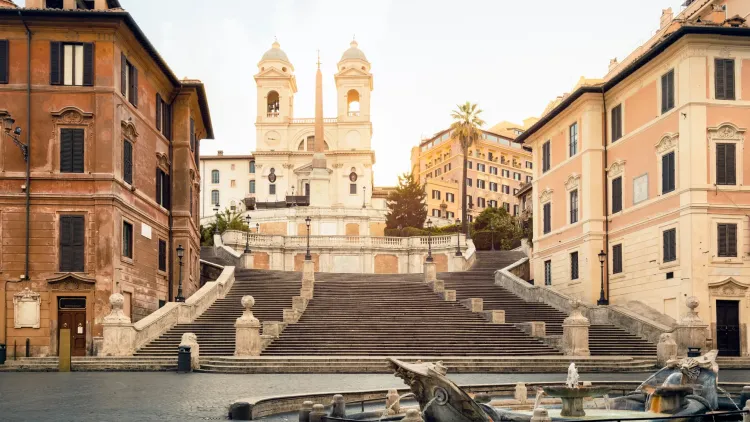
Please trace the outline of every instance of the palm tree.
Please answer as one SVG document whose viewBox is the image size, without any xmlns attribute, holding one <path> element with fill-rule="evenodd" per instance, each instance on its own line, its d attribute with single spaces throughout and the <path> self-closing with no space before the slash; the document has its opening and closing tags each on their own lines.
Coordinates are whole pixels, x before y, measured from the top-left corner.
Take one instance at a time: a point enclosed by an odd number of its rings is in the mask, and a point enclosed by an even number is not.
<svg viewBox="0 0 750 422">
<path fill-rule="evenodd" d="M 482 112 L 476 105 L 467 101 L 464 105 L 457 105 L 458 109 L 451 111 L 451 116 L 454 121 L 451 126 L 452 135 L 459 140 L 463 153 L 463 173 L 461 198 L 462 210 L 462 230 L 468 237 L 467 204 L 467 198 L 466 194 L 467 188 L 467 182 L 468 150 L 475 141 L 481 138 L 482 132 L 480 128 L 486 123 L 479 117 Z"/>
</svg>

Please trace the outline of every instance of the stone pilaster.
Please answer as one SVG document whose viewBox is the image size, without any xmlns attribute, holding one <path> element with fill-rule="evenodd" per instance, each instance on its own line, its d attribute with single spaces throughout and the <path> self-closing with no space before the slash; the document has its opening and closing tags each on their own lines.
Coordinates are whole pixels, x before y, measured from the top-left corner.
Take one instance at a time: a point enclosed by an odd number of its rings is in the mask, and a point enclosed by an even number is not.
<svg viewBox="0 0 750 422">
<path fill-rule="evenodd" d="M 248 269 L 253 269 L 254 267 L 254 258 L 252 253 L 244 253 L 242 256 L 242 262 L 243 268 Z"/>
<path fill-rule="evenodd" d="M 677 326 L 673 331 L 675 341 L 677 345 L 677 352 L 678 356 L 686 356 L 689 348 L 697 347 L 704 350 L 708 336 L 708 324 L 706 324 L 700 319 L 696 310 L 700 304 L 698 300 L 694 295 L 687 298 L 686 304 L 689 309 L 688 313 L 681 320 Z"/>
<path fill-rule="evenodd" d="M 261 325 L 258 319 L 253 316 L 252 309 L 255 301 L 252 296 L 242 296 L 241 303 L 245 309 L 242 316 L 236 320 L 235 326 L 236 330 L 236 337 L 235 356 L 259 356 L 261 351 L 261 346 L 260 329 Z"/>
<path fill-rule="evenodd" d="M 428 283 L 436 280 L 437 272 L 436 267 L 436 263 L 432 262 L 424 262 L 423 266 L 424 270 L 424 281 Z"/>
<path fill-rule="evenodd" d="M 589 333 L 590 323 L 588 319 L 582 315 L 583 310 L 581 302 L 574 299 L 571 303 L 572 310 L 571 315 L 564 320 L 563 325 L 562 347 L 563 351 L 566 356 L 590 356 L 589 343 Z"/>
<path fill-rule="evenodd" d="M 103 319 L 103 338 L 100 356 L 132 356 L 135 351 L 135 331 L 131 322 L 130 318 L 123 313 L 124 299 L 123 294 L 115 293 L 110 296 L 111 313 Z"/>
</svg>

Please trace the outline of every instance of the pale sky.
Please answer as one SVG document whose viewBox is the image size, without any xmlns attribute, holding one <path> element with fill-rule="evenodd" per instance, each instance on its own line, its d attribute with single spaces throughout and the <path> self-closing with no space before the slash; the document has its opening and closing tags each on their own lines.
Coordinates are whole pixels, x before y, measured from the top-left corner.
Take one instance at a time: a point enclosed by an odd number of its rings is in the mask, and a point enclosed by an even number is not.
<svg viewBox="0 0 750 422">
<path fill-rule="evenodd" d="M 376 154 L 375 177 L 376 186 L 396 185 L 397 175 L 410 169 L 410 147 L 451 124 L 450 113 L 459 102 L 478 102 L 488 127 L 503 120 L 518 122 L 529 116 L 538 116 L 554 97 L 570 90 L 582 75 L 594 78 L 605 75 L 610 58 L 623 58 L 657 31 L 662 10 L 671 6 L 676 16 L 683 0 L 481 0 L 120 0 L 124 8 L 129 11 L 178 77 L 200 78 L 206 85 L 216 139 L 201 143 L 201 153 L 212 154 L 221 149 L 227 154 L 247 154 L 255 149 L 256 90 L 253 75 L 258 72 L 257 63 L 276 37 L 294 66 L 299 89 L 295 101 L 295 117 L 313 117 L 316 50 L 320 49 L 324 82 L 325 117 L 336 117 L 334 73 L 338 61 L 354 35 L 371 64 L 374 78 L 371 112 L 374 133 L 372 143 Z"/>
</svg>

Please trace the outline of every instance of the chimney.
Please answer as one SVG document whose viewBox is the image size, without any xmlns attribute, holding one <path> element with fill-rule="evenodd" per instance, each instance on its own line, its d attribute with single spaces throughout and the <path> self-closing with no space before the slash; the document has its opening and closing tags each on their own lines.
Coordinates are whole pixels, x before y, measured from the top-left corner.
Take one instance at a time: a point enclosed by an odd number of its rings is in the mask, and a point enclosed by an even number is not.
<svg viewBox="0 0 750 422">
<path fill-rule="evenodd" d="M 218 150 L 217 155 L 219 156 L 223 156 L 223 150 Z"/>
<path fill-rule="evenodd" d="M 673 12 L 671 6 L 670 8 L 664 9 L 663 8 L 662 13 L 660 21 L 660 29 L 661 29 L 668 25 L 672 22 L 673 18 Z"/>
<path fill-rule="evenodd" d="M 616 57 L 612 59 L 611 59 L 609 64 L 608 71 L 610 71 L 611 72 L 619 63 L 617 58 Z"/>
</svg>

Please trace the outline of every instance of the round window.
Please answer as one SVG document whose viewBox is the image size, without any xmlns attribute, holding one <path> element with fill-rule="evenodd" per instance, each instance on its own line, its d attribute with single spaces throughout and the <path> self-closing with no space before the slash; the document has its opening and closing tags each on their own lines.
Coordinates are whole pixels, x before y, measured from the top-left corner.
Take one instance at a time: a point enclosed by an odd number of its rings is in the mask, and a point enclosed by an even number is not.
<svg viewBox="0 0 750 422">
<path fill-rule="evenodd" d="M 358 176 L 357 176 L 356 172 L 351 172 L 349 178 L 351 182 L 356 182 L 358 180 Z"/>
</svg>

